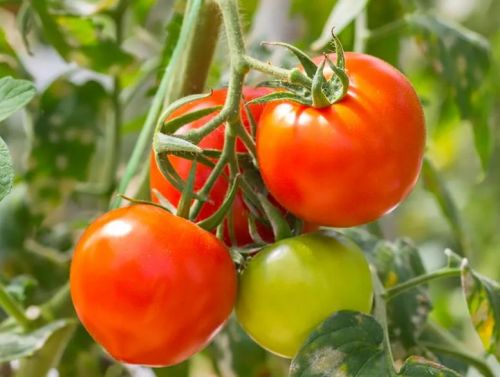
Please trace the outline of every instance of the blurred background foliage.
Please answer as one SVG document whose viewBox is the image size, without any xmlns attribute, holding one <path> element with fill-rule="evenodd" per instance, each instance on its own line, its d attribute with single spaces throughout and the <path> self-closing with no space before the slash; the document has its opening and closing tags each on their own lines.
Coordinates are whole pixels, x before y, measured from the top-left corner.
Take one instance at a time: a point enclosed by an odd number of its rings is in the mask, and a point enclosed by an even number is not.
<svg viewBox="0 0 500 377">
<path fill-rule="evenodd" d="M 105 210 L 115 187 L 116 172 L 122 172 L 159 81 L 159 72 L 168 62 L 180 29 L 185 1 L 176 0 L 93 0 L 2 1 L 0 5 L 0 75 L 34 80 L 38 92 L 36 100 L 0 125 L 0 136 L 8 143 L 16 169 L 16 182 L 13 192 L 0 203 L 0 278 L 25 306 L 38 305 L 56 296 L 67 280 L 72 246 L 86 224 Z M 427 164 L 419 184 L 407 201 L 379 223 L 385 238 L 409 237 L 417 246 L 428 270 L 446 264 L 443 250 L 449 248 L 468 258 L 477 271 L 496 280 L 500 278 L 500 153 L 497 147 L 500 136 L 500 5 L 498 0 L 407 0 L 353 1 L 336 15 L 331 12 L 341 0 L 240 0 L 249 50 L 255 56 L 285 65 L 296 64 L 286 52 L 260 47 L 261 40 L 278 40 L 292 42 L 304 48 L 323 48 L 331 26 L 336 26 L 346 50 L 364 50 L 394 64 L 411 79 L 424 105 L 428 127 Z M 287 367 L 284 361 L 268 355 L 250 341 L 233 320 L 208 349 L 191 361 L 174 368 L 154 370 L 156 376 L 186 376 L 202 369 L 202 376 L 214 375 L 247 377 L 282 376 Z M 151 376 L 152 371 L 145 368 L 126 368 L 108 359 L 80 326 L 62 356 L 62 362 L 52 376 Z M 446 280 L 430 284 L 433 303 L 432 317 L 480 354 L 482 348 L 468 317 L 466 306 L 458 282 Z M 224 85 L 227 60 L 224 43 L 219 43 L 207 84 L 208 89 Z M 131 195 L 144 196 L 147 191 L 139 177 L 129 190 Z M 15 363 L 0 367 L 0 376 L 9 376 L 20 366 Z M 71 311 L 70 304 L 56 304 L 61 312 Z M 251 74 L 249 83 L 256 83 L 263 77 Z"/>
</svg>

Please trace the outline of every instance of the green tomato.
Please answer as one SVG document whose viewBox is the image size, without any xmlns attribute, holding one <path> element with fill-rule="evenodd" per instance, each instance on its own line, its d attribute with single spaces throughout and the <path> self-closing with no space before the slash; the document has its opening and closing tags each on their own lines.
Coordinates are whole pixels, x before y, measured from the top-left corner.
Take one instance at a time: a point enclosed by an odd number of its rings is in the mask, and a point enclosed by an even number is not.
<svg viewBox="0 0 500 377">
<path fill-rule="evenodd" d="M 321 231 L 283 240 L 264 248 L 251 260 L 241 276 L 236 311 L 238 319 L 242 326 L 255 341 L 269 351 L 284 357 L 293 358 L 312 330 L 333 313 L 340 310 L 353 310 L 367 313 L 371 310 L 373 290 L 369 266 L 361 250 L 352 242 L 343 236 L 331 230 Z"/>
</svg>

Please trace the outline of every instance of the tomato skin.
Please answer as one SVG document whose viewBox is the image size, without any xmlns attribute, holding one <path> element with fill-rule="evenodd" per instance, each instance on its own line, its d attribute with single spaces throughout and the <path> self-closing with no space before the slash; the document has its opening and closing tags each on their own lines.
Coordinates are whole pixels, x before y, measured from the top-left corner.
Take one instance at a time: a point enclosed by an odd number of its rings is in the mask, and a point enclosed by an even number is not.
<svg viewBox="0 0 500 377">
<path fill-rule="evenodd" d="M 288 101 L 273 102 L 266 105 L 258 126 L 257 135 L 257 152 L 259 164 L 264 181 L 270 192 L 283 207 L 304 220 L 324 225 L 339 227 L 355 226 L 375 220 L 397 206 L 409 193 L 417 181 L 423 158 L 425 139 L 424 115 L 418 97 L 408 80 L 391 65 L 375 57 L 357 53 L 346 53 L 346 65 L 350 83 L 348 93 L 341 101 L 321 110 Z"/>
<path fill-rule="evenodd" d="M 236 271 L 227 249 L 216 237 L 184 219 L 175 216 L 157 207 L 149 205 L 134 205 L 108 212 L 93 222 L 83 234 L 76 247 L 71 266 L 70 281 L 72 299 L 79 318 L 92 337 L 116 359 L 127 363 L 154 366 L 167 366 L 181 362 L 200 350 L 209 342 L 231 313 L 236 295 Z"/>
<path fill-rule="evenodd" d="M 370 311 L 372 300 L 372 284 L 370 270 L 362 251 L 351 241 L 331 230 L 325 230 L 279 241 L 262 249 L 249 263 L 241 275 L 236 310 L 237 317 L 242 326 L 254 340 L 264 348 L 281 356 L 291 358 L 295 355 L 312 330 L 335 311 L 344 310 Z"/>
<path fill-rule="evenodd" d="M 248 230 L 248 209 L 244 203 L 242 194 L 238 193 L 234 201 L 232 209 L 236 240 L 238 245 L 243 245 L 253 242 Z M 150 162 L 150 187 L 157 190 L 174 205 L 178 204 L 181 194 L 162 174 L 154 158 L 154 153 L 151 153 Z M 199 215 L 195 220 L 200 221 L 212 215 L 221 205 L 226 195 L 228 186 L 227 179 L 221 176 L 216 181 L 209 195 L 209 200 L 203 205 Z M 188 104 L 175 111 L 170 118 L 174 118 L 189 112 L 206 108 L 223 105 L 227 94 L 227 89 L 219 89 L 213 91 L 211 96 Z M 198 145 L 203 148 L 222 150 L 224 143 L 224 126 L 222 125 L 205 137 Z M 168 158 L 179 175 L 185 180 L 188 176 L 192 165 L 192 161 L 171 155 Z M 194 187 L 196 191 L 200 189 L 206 181 L 212 169 L 202 164 L 197 164 Z M 246 102 L 269 93 L 269 89 L 245 87 L 243 93 Z M 178 133 L 183 133 L 200 127 L 213 117 L 215 113 L 201 119 L 188 124 L 181 128 Z M 250 110 L 257 123 L 263 110 L 264 105 L 249 105 Z M 261 225 L 260 230 L 264 239 L 272 239 L 272 232 L 270 228 Z M 237 140 L 237 152 L 245 152 L 246 149 L 241 141 Z M 241 111 L 244 125 L 248 128 L 249 124 L 245 111 Z M 153 201 L 159 201 L 153 191 L 151 195 Z M 226 228 L 225 241 L 229 243 L 229 236 Z"/>
</svg>

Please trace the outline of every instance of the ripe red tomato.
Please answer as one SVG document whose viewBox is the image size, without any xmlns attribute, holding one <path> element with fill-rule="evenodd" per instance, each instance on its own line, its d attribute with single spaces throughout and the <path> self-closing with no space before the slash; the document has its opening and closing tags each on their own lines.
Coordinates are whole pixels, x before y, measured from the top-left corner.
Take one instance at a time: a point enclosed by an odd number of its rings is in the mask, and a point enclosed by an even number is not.
<svg viewBox="0 0 500 377">
<path fill-rule="evenodd" d="M 286 239 L 265 247 L 250 261 L 241 276 L 236 307 L 236 314 L 242 326 L 255 341 L 268 350 L 284 357 L 293 357 L 314 328 L 337 310 L 353 310 L 370 312 L 373 292 L 370 270 L 362 251 L 350 240 L 330 230 L 323 231 Z"/>
<path fill-rule="evenodd" d="M 166 366 L 181 362 L 200 350 L 208 343 L 231 313 L 236 295 L 236 271 L 227 249 L 215 236 L 192 223 L 151 205 L 135 205 L 130 207 L 117 209 L 104 214 L 89 226 L 77 244 L 73 258 L 70 275 L 71 295 L 78 316 L 89 333 L 116 359 L 128 363 L 155 366 Z"/>
<path fill-rule="evenodd" d="M 346 65 L 350 83 L 347 95 L 340 101 L 328 107 L 319 109 L 288 101 L 272 102 L 266 105 L 258 126 L 257 135 L 257 153 L 262 176 L 270 192 L 283 207 L 304 220 L 323 225 L 342 227 L 356 226 L 375 220 L 397 206 L 409 193 L 416 183 L 422 163 L 425 139 L 424 115 L 419 100 L 409 81 L 396 69 L 380 59 L 360 53 L 346 53 Z"/>
<path fill-rule="evenodd" d="M 236 240 L 238 245 L 244 245 L 252 242 L 248 229 L 248 210 L 243 200 L 242 194 L 238 193 L 234 201 L 232 209 Z M 161 173 L 152 153 L 150 164 L 150 187 L 157 190 L 174 205 L 178 204 L 181 194 Z M 200 221 L 212 215 L 221 205 L 225 197 L 228 186 L 227 179 L 221 176 L 215 183 L 209 196 L 209 200 L 203 205 L 199 215 L 196 220 Z M 214 90 L 211 96 L 193 102 L 183 106 L 172 114 L 171 119 L 186 113 L 206 108 L 223 105 L 226 98 L 227 89 Z M 222 150 L 224 143 L 224 126 L 222 125 L 213 132 L 204 138 L 198 145 L 203 148 Z M 190 160 L 170 155 L 169 159 L 175 169 L 184 180 L 188 177 L 192 164 Z M 195 190 L 200 189 L 206 181 L 212 169 L 199 163 L 196 168 L 196 176 L 194 186 Z M 269 93 L 269 89 L 263 88 L 254 88 L 246 87 L 242 93 L 246 102 Z M 216 115 L 215 113 L 183 126 L 177 133 L 182 133 L 200 127 Z M 264 105 L 250 105 L 250 110 L 257 123 Z M 259 229 L 265 239 L 272 239 L 272 230 L 262 225 Z M 236 147 L 238 152 L 244 152 L 247 150 L 239 139 Z M 242 111 L 243 124 L 248 128 L 249 124 L 245 111 Z M 151 196 L 153 200 L 157 201 L 156 195 L 152 191 Z M 228 233 L 226 229 L 226 241 L 229 242 Z"/>
</svg>

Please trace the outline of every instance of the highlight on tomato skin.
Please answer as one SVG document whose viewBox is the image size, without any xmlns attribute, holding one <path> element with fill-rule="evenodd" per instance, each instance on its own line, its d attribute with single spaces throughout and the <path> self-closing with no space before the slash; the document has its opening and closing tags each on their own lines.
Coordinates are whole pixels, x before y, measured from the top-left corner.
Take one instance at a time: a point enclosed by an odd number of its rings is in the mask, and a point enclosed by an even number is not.
<svg viewBox="0 0 500 377">
<path fill-rule="evenodd" d="M 361 225 L 377 219 L 393 209 L 406 198 L 416 183 L 422 164 L 425 141 L 425 128 L 423 110 L 414 89 L 402 73 L 384 61 L 369 55 L 349 52 L 345 54 L 349 88 L 347 94 L 342 100 L 330 106 L 319 109 L 289 101 L 272 102 L 267 104 L 259 122 L 256 141 L 259 166 L 265 184 L 278 203 L 298 217 L 317 224 L 336 227 L 348 227 Z M 327 67 L 324 74 L 332 75 Z"/>
<path fill-rule="evenodd" d="M 316 326 L 335 312 L 341 310 L 353 310 L 369 313 L 372 306 L 373 290 L 370 269 L 362 251 L 353 242 L 331 230 L 320 231 L 282 240 L 262 248 L 241 273 L 236 306 L 236 315 L 241 325 L 252 339 L 265 349 L 282 357 L 293 358 L 303 343 Z"/>
<path fill-rule="evenodd" d="M 225 245 L 212 234 L 184 219 L 177 217 L 158 207 L 141 204 L 113 210 L 101 216 L 88 227 L 77 244 L 71 266 L 70 277 L 71 296 L 79 319 L 93 338 L 107 350 L 112 357 L 125 363 L 153 366 L 168 366 L 182 362 L 205 347 L 225 322 L 233 309 L 237 287 L 236 270 Z"/>
<path fill-rule="evenodd" d="M 158 202 L 158 198 L 153 191 L 156 190 L 173 204 L 177 205 L 180 199 L 181 194 L 162 174 L 158 167 L 152 151 L 150 158 L 150 177 L 151 197 L 153 201 Z M 239 192 L 234 201 L 232 208 L 235 234 L 237 245 L 249 244 L 253 241 L 249 233 L 248 226 L 249 211 L 243 200 L 243 194 Z M 216 181 L 209 195 L 209 200 L 202 207 L 196 221 L 200 221 L 212 215 L 221 205 L 225 197 L 228 187 L 227 179 L 221 175 Z M 170 117 L 173 118 L 200 109 L 223 105 L 227 94 L 227 88 L 214 90 L 210 96 L 187 104 L 175 111 Z M 201 140 L 198 146 L 208 149 L 222 150 L 224 143 L 224 125 L 221 126 Z M 169 160 L 179 175 L 185 180 L 188 176 L 193 162 L 178 156 L 169 155 Z M 212 169 L 202 164 L 197 164 L 194 187 L 195 191 L 201 188 L 207 179 Z M 243 91 L 244 100 L 249 101 L 269 93 L 270 89 L 264 88 L 245 87 Z M 217 114 L 215 113 L 183 126 L 177 133 L 182 133 L 202 126 Z M 271 228 L 259 223 L 258 229 L 263 239 L 269 241 L 273 240 Z M 249 110 L 257 123 L 265 105 L 251 104 Z M 246 128 L 250 127 L 246 111 L 242 108 L 241 114 L 243 123 Z M 246 148 L 238 138 L 236 147 L 238 152 L 245 152 Z M 225 233 L 225 242 L 230 245 L 230 237 L 226 226 Z"/>
</svg>

